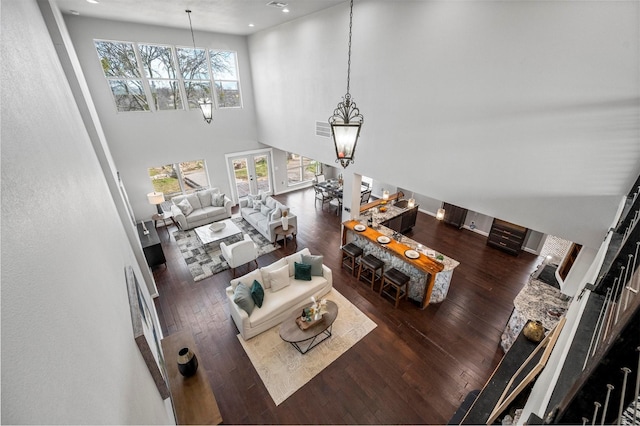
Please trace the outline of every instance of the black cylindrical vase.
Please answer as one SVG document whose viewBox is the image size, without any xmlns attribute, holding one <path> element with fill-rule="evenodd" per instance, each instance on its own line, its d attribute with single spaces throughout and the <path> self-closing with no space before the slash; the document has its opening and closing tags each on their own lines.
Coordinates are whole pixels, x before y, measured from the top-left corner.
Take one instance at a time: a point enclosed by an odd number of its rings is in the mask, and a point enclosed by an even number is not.
<svg viewBox="0 0 640 426">
<path fill-rule="evenodd" d="M 189 377 L 195 374 L 198 367 L 198 363 L 196 355 L 188 348 L 182 348 L 178 354 L 178 358 L 177 362 L 179 371 L 184 377 Z"/>
</svg>

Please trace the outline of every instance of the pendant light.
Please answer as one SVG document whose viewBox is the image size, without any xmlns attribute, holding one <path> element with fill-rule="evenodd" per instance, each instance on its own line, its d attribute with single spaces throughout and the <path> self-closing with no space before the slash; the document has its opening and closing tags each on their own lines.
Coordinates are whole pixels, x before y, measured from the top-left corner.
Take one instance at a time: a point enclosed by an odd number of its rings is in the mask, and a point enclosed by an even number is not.
<svg viewBox="0 0 640 426">
<path fill-rule="evenodd" d="M 351 100 L 350 89 L 351 44 L 352 34 L 353 6 L 353 0 L 350 0 L 350 7 L 349 33 L 348 52 L 347 89 L 346 93 L 341 102 L 339 102 L 331 117 L 328 120 L 330 124 L 337 157 L 336 162 L 339 162 L 345 169 L 349 164 L 354 162 L 354 155 L 361 128 L 363 121 L 363 117 L 360 113 L 355 102 Z"/>
<path fill-rule="evenodd" d="M 208 99 L 199 101 L 199 105 L 201 110 L 203 114 L 204 120 L 209 124 L 211 123 L 213 116 L 213 105 L 210 99 Z M 192 25 L 190 14 L 191 10 L 188 9 L 184 11 L 188 14 L 191 34 L 194 50 L 194 56 L 195 54 L 196 47 L 195 40 Z"/>
</svg>

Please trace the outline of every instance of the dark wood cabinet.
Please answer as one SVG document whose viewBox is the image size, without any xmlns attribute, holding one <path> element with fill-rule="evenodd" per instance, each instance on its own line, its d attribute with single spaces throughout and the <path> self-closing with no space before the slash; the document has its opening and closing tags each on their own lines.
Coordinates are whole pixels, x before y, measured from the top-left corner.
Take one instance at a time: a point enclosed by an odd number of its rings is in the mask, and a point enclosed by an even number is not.
<svg viewBox="0 0 640 426">
<path fill-rule="evenodd" d="M 415 225 L 417 217 L 418 209 L 417 205 L 415 207 L 409 210 L 402 215 L 401 233 L 405 233 L 412 229 Z"/>
<path fill-rule="evenodd" d="M 395 203 L 396 207 L 407 209 L 399 215 L 388 220 L 382 223 L 382 225 L 399 233 L 403 234 L 411 230 L 415 225 L 417 217 L 418 207 L 416 204 L 413 208 L 408 209 L 407 207 L 408 203 L 407 200 L 400 200 Z"/>
<path fill-rule="evenodd" d="M 144 254 L 149 267 L 153 267 L 162 264 L 166 264 L 166 260 L 162 248 L 158 233 L 152 222 L 154 221 L 148 221 L 144 223 L 149 232 L 146 236 L 141 223 L 137 225 L 138 234 L 140 239 Z"/>
<path fill-rule="evenodd" d="M 464 224 L 468 210 L 464 208 L 453 205 L 454 204 L 443 203 L 443 208 L 445 211 L 443 222 L 449 225 L 455 226 L 459 228 L 462 228 Z"/>
<path fill-rule="evenodd" d="M 518 255 L 522 248 L 527 232 L 527 228 L 498 219 L 494 219 L 487 241 L 487 245 L 494 247 L 514 255 Z"/>
</svg>

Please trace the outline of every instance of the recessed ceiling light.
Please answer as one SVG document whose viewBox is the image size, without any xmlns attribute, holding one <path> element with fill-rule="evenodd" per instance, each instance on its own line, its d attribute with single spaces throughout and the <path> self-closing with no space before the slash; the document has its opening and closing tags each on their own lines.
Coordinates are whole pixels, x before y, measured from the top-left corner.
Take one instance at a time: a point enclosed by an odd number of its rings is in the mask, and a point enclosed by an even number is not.
<svg viewBox="0 0 640 426">
<path fill-rule="evenodd" d="M 97 0 L 85 0 L 89 3 L 95 4 L 99 4 L 99 1 Z"/>
<path fill-rule="evenodd" d="M 256 26 L 252 23 L 249 23 L 248 25 L 249 27 L 253 27 Z"/>
<path fill-rule="evenodd" d="M 76 10 L 69 10 L 69 12 L 73 15 L 77 16 L 81 14 Z"/>
<path fill-rule="evenodd" d="M 283 8 L 282 11 L 284 13 L 288 13 L 291 11 L 287 8 Z"/>
</svg>

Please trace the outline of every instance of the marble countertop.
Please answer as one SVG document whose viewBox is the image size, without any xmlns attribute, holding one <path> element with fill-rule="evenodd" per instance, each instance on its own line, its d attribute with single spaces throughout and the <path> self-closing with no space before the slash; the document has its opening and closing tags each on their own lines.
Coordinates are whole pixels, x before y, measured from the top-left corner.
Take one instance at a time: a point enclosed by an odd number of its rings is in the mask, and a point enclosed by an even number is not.
<svg viewBox="0 0 640 426">
<path fill-rule="evenodd" d="M 386 204 L 387 212 L 379 212 L 379 207 L 375 207 L 367 210 L 361 213 L 360 215 L 361 221 L 364 217 L 365 221 L 370 217 L 373 219 L 374 223 L 379 223 L 384 222 L 398 216 L 408 209 L 397 207 L 389 203 Z"/>
<path fill-rule="evenodd" d="M 443 271 L 453 270 L 461 263 L 424 245 L 408 237 L 398 233 L 391 229 L 381 225 L 374 229 L 387 237 L 395 239 L 400 238 L 399 242 L 429 257 L 434 258 L 438 255 L 442 255 L 444 259 L 439 262 L 443 264 Z M 421 248 L 418 248 L 420 244 Z"/>
<path fill-rule="evenodd" d="M 532 279 L 520 292 L 514 300 L 514 306 L 523 316 L 530 320 L 540 320 L 547 331 L 553 329 L 559 320 L 565 313 L 571 299 L 572 298 L 560 292 L 560 290 L 539 280 Z"/>
</svg>

